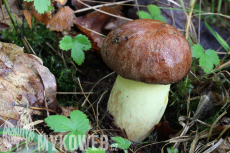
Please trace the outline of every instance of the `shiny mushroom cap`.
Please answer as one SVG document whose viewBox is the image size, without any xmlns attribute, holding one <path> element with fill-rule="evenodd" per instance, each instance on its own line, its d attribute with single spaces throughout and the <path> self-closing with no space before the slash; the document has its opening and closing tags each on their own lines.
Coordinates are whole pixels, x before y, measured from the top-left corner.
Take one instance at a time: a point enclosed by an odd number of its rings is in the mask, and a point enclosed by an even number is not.
<svg viewBox="0 0 230 153">
<path fill-rule="evenodd" d="M 190 47 L 188 42 L 181 32 L 175 28 L 170 25 L 163 22 L 151 19 L 141 19 L 137 20 L 131 21 L 117 27 L 108 34 L 103 43 L 101 51 L 102 57 L 105 63 L 112 69 L 117 73 L 124 78 L 128 79 L 142 82 L 147 83 L 166 84 L 170 84 L 176 82 L 180 80 L 188 74 L 191 64 L 192 56 Z"/>
</svg>

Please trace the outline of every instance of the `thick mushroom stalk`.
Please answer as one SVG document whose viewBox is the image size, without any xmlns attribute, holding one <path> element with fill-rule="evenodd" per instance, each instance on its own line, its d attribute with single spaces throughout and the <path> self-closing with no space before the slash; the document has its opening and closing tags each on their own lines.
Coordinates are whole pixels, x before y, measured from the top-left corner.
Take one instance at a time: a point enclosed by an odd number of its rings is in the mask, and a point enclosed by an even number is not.
<svg viewBox="0 0 230 153">
<path fill-rule="evenodd" d="M 167 105 L 168 99 L 168 95 L 170 84 L 168 85 L 152 84 L 148 84 L 131 80 L 125 79 L 118 75 L 112 90 L 110 96 L 107 109 L 110 114 L 114 117 L 114 124 L 120 128 L 125 130 L 129 140 L 136 142 L 143 140 L 153 129 L 155 125 L 159 122 L 164 112 Z"/>
</svg>

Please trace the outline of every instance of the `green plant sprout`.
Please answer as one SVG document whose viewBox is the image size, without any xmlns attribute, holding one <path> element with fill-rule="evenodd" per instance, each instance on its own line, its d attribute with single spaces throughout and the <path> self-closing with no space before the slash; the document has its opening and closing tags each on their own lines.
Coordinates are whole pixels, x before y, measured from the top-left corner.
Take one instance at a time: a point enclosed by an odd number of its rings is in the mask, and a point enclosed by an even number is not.
<svg viewBox="0 0 230 153">
<path fill-rule="evenodd" d="M 49 0 L 24 0 L 27 2 L 33 2 L 34 1 L 34 6 L 36 10 L 37 10 L 39 14 L 44 14 L 45 12 L 49 12 L 50 10 L 54 10 L 54 9 L 51 5 L 51 4 Z"/>
<path fill-rule="evenodd" d="M 195 44 L 197 45 L 192 46 L 192 51 L 193 57 L 198 58 L 199 58 L 199 65 L 203 66 L 202 69 L 203 69 L 205 73 L 209 73 L 210 71 L 208 70 L 213 70 L 214 66 L 214 64 L 219 66 L 220 60 L 218 56 L 214 50 L 209 49 L 205 51 L 204 52 L 204 48 L 199 44 Z M 209 69 L 206 69 L 207 68 Z"/>
<path fill-rule="evenodd" d="M 64 50 L 66 50 L 66 51 L 71 49 L 71 56 L 75 62 L 79 65 L 80 65 L 84 62 L 85 56 L 83 50 L 86 51 L 90 49 L 91 48 L 91 44 L 87 37 L 81 34 L 78 35 L 74 37 L 76 38 L 73 39 L 69 36 L 67 36 L 63 37 L 61 41 L 60 42 L 59 47 Z"/>
<path fill-rule="evenodd" d="M 161 11 L 159 7 L 155 5 L 151 4 L 149 5 L 147 6 L 149 7 L 147 7 L 150 13 L 150 14 L 144 11 L 141 11 L 137 12 L 137 15 L 140 15 L 140 18 L 143 19 L 153 19 L 165 22 L 166 23 L 167 23 L 166 18 L 161 15 Z"/>
<path fill-rule="evenodd" d="M 170 153 L 179 153 L 178 149 L 171 147 L 173 148 L 167 148 L 167 152 Z"/>
<path fill-rule="evenodd" d="M 70 119 L 67 118 L 67 117 L 60 115 L 53 115 L 46 118 L 45 121 L 50 128 L 56 132 L 64 132 L 71 131 L 65 136 L 64 141 L 64 143 L 67 149 L 67 150 L 72 151 L 75 149 L 77 149 L 83 142 L 84 138 L 86 135 L 84 132 L 88 131 L 90 127 L 89 122 L 86 115 L 82 112 L 78 110 L 75 110 L 70 113 Z M 77 145 L 74 140 L 75 139 L 71 139 L 73 136 L 77 138 Z"/>
<path fill-rule="evenodd" d="M 97 148 L 96 149 L 93 145 L 93 147 L 88 149 L 86 152 L 87 153 L 105 153 L 105 150 L 102 150 L 101 147 Z"/>
<path fill-rule="evenodd" d="M 125 153 L 128 153 L 128 150 L 126 150 L 130 147 L 131 143 L 129 140 L 125 139 L 124 139 L 121 137 L 111 137 L 112 141 L 113 140 L 117 142 L 111 145 L 110 146 L 110 147 L 114 147 L 118 148 L 123 149 Z"/>
</svg>

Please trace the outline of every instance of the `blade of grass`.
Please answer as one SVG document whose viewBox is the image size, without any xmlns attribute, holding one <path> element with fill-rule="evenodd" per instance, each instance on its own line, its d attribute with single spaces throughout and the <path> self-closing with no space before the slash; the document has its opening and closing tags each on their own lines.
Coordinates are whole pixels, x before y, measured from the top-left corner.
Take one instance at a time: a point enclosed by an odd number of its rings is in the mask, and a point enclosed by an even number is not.
<svg viewBox="0 0 230 153">
<path fill-rule="evenodd" d="M 222 0 L 219 0 L 218 3 L 217 12 L 220 13 L 222 4 Z"/>
</svg>

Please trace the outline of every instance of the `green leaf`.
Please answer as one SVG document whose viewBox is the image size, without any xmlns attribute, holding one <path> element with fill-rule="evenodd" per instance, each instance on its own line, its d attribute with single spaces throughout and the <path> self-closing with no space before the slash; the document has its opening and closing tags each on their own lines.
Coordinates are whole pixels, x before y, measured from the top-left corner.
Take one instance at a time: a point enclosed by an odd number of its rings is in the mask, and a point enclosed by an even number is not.
<svg viewBox="0 0 230 153">
<path fill-rule="evenodd" d="M 201 68 L 203 69 L 205 73 L 209 73 L 210 71 L 208 70 L 212 70 L 214 66 L 213 65 L 212 61 L 210 60 L 210 56 L 206 54 L 204 54 L 204 56 L 203 54 L 199 60 L 199 64 L 202 66 L 205 66 Z M 207 68 L 209 69 L 206 69 Z"/>
<path fill-rule="evenodd" d="M 78 110 L 75 110 L 71 112 L 70 115 L 71 120 L 73 124 L 77 130 L 77 131 L 81 132 L 85 132 L 89 130 L 90 126 L 89 124 L 89 120 L 88 120 L 86 115 L 82 112 Z"/>
<path fill-rule="evenodd" d="M 157 20 L 167 23 L 167 21 L 164 16 L 160 15 L 154 16 L 154 19 Z"/>
<path fill-rule="evenodd" d="M 125 139 L 121 138 L 123 137 L 114 137 L 110 138 L 117 142 L 118 143 L 115 143 L 109 146 L 114 147 L 116 147 L 124 150 L 130 148 L 128 147 L 132 144 L 131 143 L 129 140 Z"/>
<path fill-rule="evenodd" d="M 66 50 L 66 51 L 71 49 L 73 45 L 73 39 L 69 36 L 65 36 L 65 38 L 64 36 L 60 42 L 59 46 L 62 50 Z"/>
<path fill-rule="evenodd" d="M 61 41 L 60 42 L 59 47 L 62 49 L 67 51 L 67 50 L 71 49 L 71 56 L 75 62 L 79 65 L 81 65 L 83 62 L 85 58 L 85 54 L 84 54 L 83 50 L 86 51 L 90 49 L 91 48 L 91 44 L 87 37 L 81 34 L 77 35 L 74 39 L 74 40 L 69 36 L 67 36 L 63 37 Z"/>
<path fill-rule="evenodd" d="M 91 48 L 91 44 L 87 37 L 81 34 L 77 35 L 74 39 L 74 43 L 78 45 L 78 47 L 85 51 L 89 50 Z"/>
<path fill-rule="evenodd" d="M 32 140 L 37 143 L 42 147 L 44 147 L 44 149 L 45 149 L 50 153 L 55 153 L 55 149 L 52 145 L 47 139 L 36 133 L 32 131 L 26 129 L 18 128 L 0 128 L 0 135 L 4 134 L 5 135 L 11 135 L 15 136 L 24 137 L 24 138 Z"/>
<path fill-rule="evenodd" d="M 33 0 L 25 0 L 23 1 L 30 2 L 35 1 Z"/>
<path fill-rule="evenodd" d="M 147 7 L 150 13 L 153 17 L 157 16 L 161 14 L 161 11 L 159 7 L 155 5 L 151 4 L 149 4 L 148 7 Z"/>
<path fill-rule="evenodd" d="M 56 132 L 62 132 L 71 131 L 75 131 L 76 129 L 73 124 L 67 117 L 60 115 L 54 115 L 47 117 L 45 120 L 45 121 L 50 128 Z"/>
<path fill-rule="evenodd" d="M 81 34 L 77 35 L 74 39 L 74 43 L 72 47 L 71 54 L 71 56 L 75 62 L 79 65 L 81 65 L 83 62 L 85 58 L 85 56 L 83 50 L 86 51 L 90 49 L 91 48 L 91 44 L 87 37 L 82 35 L 83 34 Z"/>
<path fill-rule="evenodd" d="M 216 37 L 216 38 L 218 41 L 226 51 L 230 51 L 230 47 L 229 46 L 223 38 L 216 32 L 215 31 Z"/>
<path fill-rule="evenodd" d="M 192 51 L 193 57 L 200 58 L 203 54 L 204 56 L 204 51 L 203 47 L 199 44 L 194 44 L 196 45 L 192 46 Z"/>
<path fill-rule="evenodd" d="M 82 145 L 82 144 L 85 140 L 86 134 L 82 132 L 77 131 L 75 132 L 69 132 L 64 138 L 65 148 L 66 146 L 67 150 L 72 151 L 76 149 L 80 146 Z"/>
<path fill-rule="evenodd" d="M 140 18 L 143 19 L 153 19 L 153 17 L 148 13 L 144 11 L 139 11 L 139 14 L 137 11 L 137 15 L 140 15 Z"/>
<path fill-rule="evenodd" d="M 102 150 L 101 147 L 97 148 L 96 149 L 93 145 L 93 148 L 87 148 L 89 149 L 85 152 L 88 153 L 105 153 L 105 150 Z"/>
<path fill-rule="evenodd" d="M 213 64 L 218 65 L 219 65 L 220 61 L 220 60 L 216 52 L 213 50 L 208 49 L 208 50 L 205 51 L 205 54 L 207 54 L 212 62 Z"/>
<path fill-rule="evenodd" d="M 50 3 L 50 1 L 48 0 L 34 0 L 34 5 L 36 10 L 37 10 L 39 14 L 43 14 L 49 10 L 49 6 L 51 6 Z"/>
</svg>

